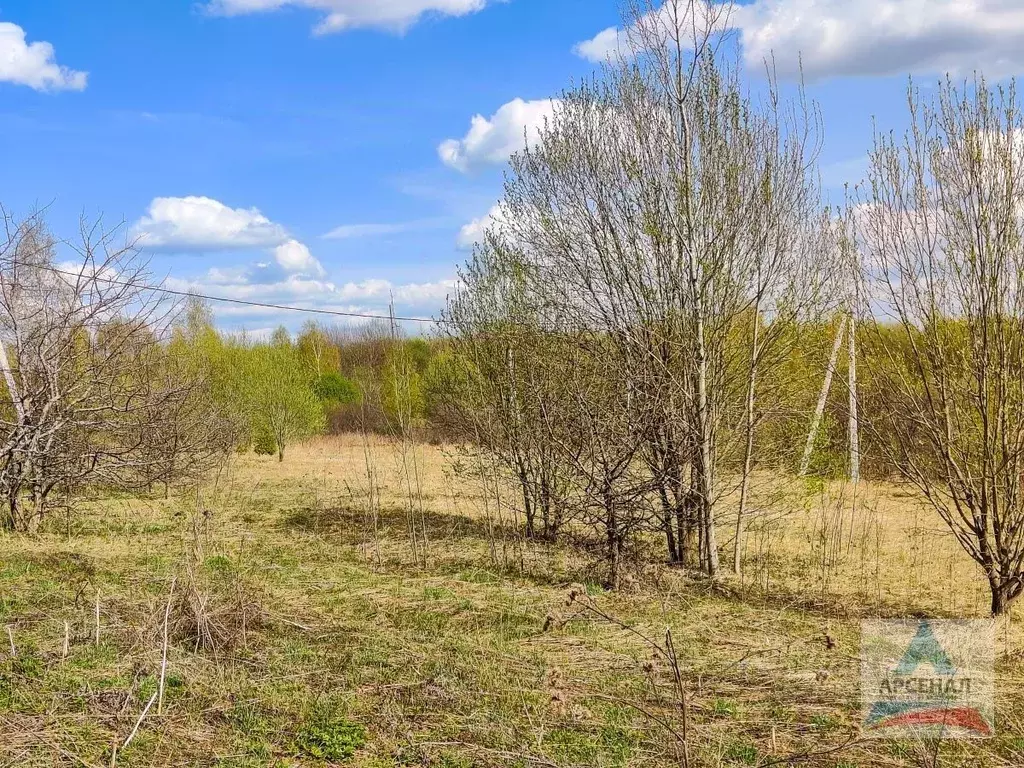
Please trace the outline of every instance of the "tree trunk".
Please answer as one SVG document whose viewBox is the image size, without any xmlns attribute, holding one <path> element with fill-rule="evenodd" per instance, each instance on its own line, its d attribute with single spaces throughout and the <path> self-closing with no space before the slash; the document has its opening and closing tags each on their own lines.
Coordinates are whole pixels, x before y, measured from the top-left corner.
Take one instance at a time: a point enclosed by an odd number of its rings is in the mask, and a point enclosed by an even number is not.
<svg viewBox="0 0 1024 768">
<path fill-rule="evenodd" d="M 0 341 L 0 366 L 12 401 L 12 405 L 15 410 L 17 417 L 19 426 L 24 425 L 26 413 L 25 415 L 24 405 L 19 394 L 18 389 L 4 344 Z"/>
<path fill-rule="evenodd" d="M 669 499 L 667 491 L 662 483 L 659 488 L 659 494 L 662 510 L 663 525 L 666 536 L 666 540 L 669 556 L 669 563 L 675 563 L 679 562 L 679 552 L 677 548 L 674 528 L 675 526 L 675 516 L 673 507 Z"/>
<path fill-rule="evenodd" d="M 990 584 L 991 592 L 991 614 L 995 617 L 1001 616 L 1007 608 L 1005 596 L 1002 590 L 996 583 Z"/>
<path fill-rule="evenodd" d="M 610 588 L 617 591 L 619 587 L 620 545 L 617 516 L 615 506 L 610 492 L 606 491 L 604 495 L 609 563 L 609 584 Z"/>
<path fill-rule="evenodd" d="M 755 393 L 757 374 L 757 363 L 759 355 L 759 300 L 754 306 L 754 325 L 752 335 L 750 365 L 747 387 L 747 397 L 745 421 L 746 439 L 744 462 L 736 524 L 733 558 L 733 570 L 735 575 L 740 576 L 746 509 L 747 505 L 754 444 L 755 410 Z"/>
<path fill-rule="evenodd" d="M 687 566 L 699 563 L 699 558 L 695 559 L 695 544 L 695 536 L 698 526 L 697 519 L 699 504 L 693 489 L 694 476 L 695 472 L 691 469 L 691 479 L 690 484 L 685 493 L 681 492 L 681 498 L 677 510 L 677 545 L 681 563 Z"/>
<path fill-rule="evenodd" d="M 552 508 L 552 499 L 549 479 L 546 471 L 542 470 L 540 482 L 540 504 L 542 517 L 543 535 L 546 540 L 553 540 L 557 534 L 560 526 L 560 521 L 557 514 L 554 514 Z M 542 454 L 541 461 L 543 462 L 547 460 Z"/>
<path fill-rule="evenodd" d="M 710 406 L 707 353 L 703 318 L 698 314 L 697 328 L 698 338 L 698 370 L 697 393 L 699 444 L 699 469 L 697 473 L 702 544 L 705 548 L 702 564 L 707 575 L 713 578 L 718 575 L 719 568 L 714 513 L 714 438 Z"/>
<path fill-rule="evenodd" d="M 1020 596 L 1024 590 L 1024 585 L 1019 577 L 1008 580 L 1004 580 L 990 573 L 989 578 L 991 597 L 991 612 L 994 617 L 1003 616 Z"/>
<path fill-rule="evenodd" d="M 522 496 L 523 500 L 527 537 L 531 539 L 535 538 L 535 507 L 531 500 L 531 493 L 530 484 L 524 463 L 521 459 L 517 461 L 518 465 L 518 472 Z"/>
</svg>

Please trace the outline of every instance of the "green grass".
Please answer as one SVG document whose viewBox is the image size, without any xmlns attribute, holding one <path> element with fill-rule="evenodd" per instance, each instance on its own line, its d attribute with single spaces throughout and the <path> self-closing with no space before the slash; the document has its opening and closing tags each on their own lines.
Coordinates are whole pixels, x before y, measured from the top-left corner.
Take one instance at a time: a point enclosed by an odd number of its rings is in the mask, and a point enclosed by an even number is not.
<svg viewBox="0 0 1024 768">
<path fill-rule="evenodd" d="M 713 590 L 675 570 L 659 569 L 635 576 L 628 591 L 613 594 L 597 586 L 596 562 L 580 551 L 528 542 L 495 558 L 473 514 L 480 504 L 468 488 L 455 498 L 440 480 L 429 491 L 433 528 L 427 564 L 417 563 L 399 519 L 375 543 L 362 528 L 362 515 L 328 515 L 351 500 L 359 475 L 338 470 L 334 486 L 322 486 L 320 465 L 296 448 L 282 466 L 249 458 L 203 504 L 214 511 L 193 540 L 194 494 L 164 499 L 93 501 L 68 538 L 62 527 L 31 538 L 0 534 L 0 627 L 10 626 L 18 655 L 10 657 L 5 630 L 0 631 L 0 765 L 107 767 L 159 684 L 164 614 L 172 577 L 181 600 L 194 579 L 214 620 L 232 637 L 224 647 L 200 649 L 185 631 L 171 633 L 163 710 L 151 709 L 129 748 L 118 753 L 119 766 L 418 766 L 454 768 L 513 766 L 609 766 L 678 767 L 682 715 L 673 694 L 671 671 L 637 633 L 660 643 L 671 626 L 688 694 L 688 748 L 694 768 L 752 765 L 798 753 L 811 768 L 919 765 L 927 750 L 913 743 L 863 742 L 837 753 L 829 751 L 848 740 L 858 721 L 858 622 L 835 602 L 808 609 L 795 583 L 778 584 L 775 592 Z M 990 768 L 1020 765 L 1024 703 L 1015 681 L 1024 677 L 1019 655 L 1000 661 L 999 738 L 988 743 L 941 746 L 942 765 Z M 624 622 L 628 630 L 593 617 L 567 599 L 575 589 Z M 100 643 L 95 643 L 95 600 L 100 595 Z M 65 621 L 69 632 L 69 654 L 63 658 Z M 313 509 L 297 524 L 296 509 Z M 346 458 L 358 469 L 361 453 Z"/>
</svg>

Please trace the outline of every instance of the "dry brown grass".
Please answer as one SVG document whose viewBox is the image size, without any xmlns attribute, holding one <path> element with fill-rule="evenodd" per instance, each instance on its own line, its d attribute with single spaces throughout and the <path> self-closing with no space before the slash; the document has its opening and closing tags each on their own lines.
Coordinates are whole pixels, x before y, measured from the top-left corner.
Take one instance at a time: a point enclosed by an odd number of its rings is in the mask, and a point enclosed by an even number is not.
<svg viewBox="0 0 1024 768">
<path fill-rule="evenodd" d="M 347 759 L 360 766 L 677 766 L 675 740 L 660 722 L 679 727 L 667 669 L 635 633 L 658 639 L 671 627 L 690 698 L 691 766 L 762 765 L 798 755 L 813 766 L 932 765 L 928 744 L 870 742 L 829 753 L 856 733 L 860 615 L 983 615 L 986 603 L 979 574 L 926 510 L 898 488 L 861 485 L 854 513 L 848 488 L 796 486 L 762 477 L 761 518 L 751 527 L 745 579 L 711 586 L 659 565 L 637 570 L 622 594 L 604 592 L 596 554 L 520 540 L 508 507 L 465 472 L 454 472 L 459 452 L 419 445 L 404 453 L 391 441 L 354 436 L 319 440 L 291 449 L 284 462 L 245 455 L 209 484 L 171 498 L 95 499 L 72 521 L 53 521 L 50 532 L 36 538 L 3 536 L 0 619 L 11 627 L 19 655 L 0 657 L 0 765 L 109 765 L 112 749 L 126 738 L 158 682 L 163 617 L 172 577 L 187 600 L 188 566 L 200 595 L 214 596 L 219 641 L 205 650 L 193 631 L 172 633 L 164 711 L 149 714 L 117 765 L 322 765 Z M 1024 765 L 1024 706 L 1019 704 L 1022 644 L 1016 621 L 1001 628 L 999 738 L 981 745 L 944 744 L 938 765 Z M 572 589 L 585 592 L 629 631 L 566 602 Z M 414 549 L 409 528 L 411 518 L 426 523 L 426 553 Z M 101 642 L 93 640 L 96 592 L 101 604 Z M 65 620 L 70 626 L 70 654 L 62 659 Z"/>
</svg>

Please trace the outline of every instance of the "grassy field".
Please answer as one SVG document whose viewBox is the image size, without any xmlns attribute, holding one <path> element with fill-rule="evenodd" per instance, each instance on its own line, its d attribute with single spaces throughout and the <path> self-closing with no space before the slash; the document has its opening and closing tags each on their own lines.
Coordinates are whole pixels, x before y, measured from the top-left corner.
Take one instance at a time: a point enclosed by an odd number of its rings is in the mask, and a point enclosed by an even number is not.
<svg viewBox="0 0 1024 768">
<path fill-rule="evenodd" d="M 285 766 L 345 764 L 364 766 L 680 766 L 684 718 L 673 692 L 671 665 L 655 650 L 670 629 L 688 699 L 685 740 L 691 766 L 771 765 L 852 766 L 1018 766 L 1024 764 L 1023 639 L 1013 618 L 999 627 L 997 738 L 985 742 L 933 744 L 858 740 L 859 619 L 866 616 L 983 616 L 988 605 L 980 574 L 912 495 L 894 488 L 862 486 L 782 485 L 758 499 L 742 577 L 709 586 L 671 568 L 650 566 L 630 572 L 622 592 L 603 591 L 598 553 L 521 541 L 499 493 L 478 482 L 455 451 L 349 437 L 325 439 L 291 449 L 282 465 L 272 458 L 245 456 L 198 492 L 92 500 L 69 517 L 54 516 L 45 534 L 32 538 L 3 534 L 0 558 L 0 663 L 0 764 L 15 766 Z M 166 629 L 167 651 L 164 697 L 158 696 Z"/>
</svg>

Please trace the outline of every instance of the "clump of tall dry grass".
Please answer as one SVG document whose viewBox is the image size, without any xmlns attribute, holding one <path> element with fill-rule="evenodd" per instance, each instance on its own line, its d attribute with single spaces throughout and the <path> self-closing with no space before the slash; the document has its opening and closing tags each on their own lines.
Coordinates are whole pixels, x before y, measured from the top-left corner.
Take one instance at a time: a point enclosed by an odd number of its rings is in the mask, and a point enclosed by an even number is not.
<svg viewBox="0 0 1024 768">
<path fill-rule="evenodd" d="M 204 651 L 216 655 L 248 646 L 250 632 L 263 626 L 265 619 L 263 591 L 251 576 L 245 572 L 243 551 L 234 559 L 222 554 L 206 557 L 206 545 L 209 534 L 210 512 L 201 509 L 194 512 L 181 565 L 182 573 L 178 581 L 181 586 L 170 596 L 167 614 L 168 635 L 178 643 L 190 645 L 194 651 Z"/>
</svg>

